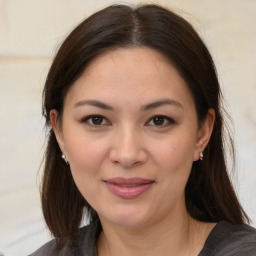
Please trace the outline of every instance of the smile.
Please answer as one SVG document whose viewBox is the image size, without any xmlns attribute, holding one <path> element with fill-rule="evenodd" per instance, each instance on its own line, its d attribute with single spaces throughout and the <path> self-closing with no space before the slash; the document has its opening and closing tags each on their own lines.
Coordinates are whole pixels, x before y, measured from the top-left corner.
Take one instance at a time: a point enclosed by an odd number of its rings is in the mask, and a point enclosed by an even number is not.
<svg viewBox="0 0 256 256">
<path fill-rule="evenodd" d="M 150 189 L 154 182 L 153 180 L 150 180 L 138 178 L 127 179 L 121 178 L 113 178 L 115 179 L 110 179 L 104 181 L 108 188 L 110 192 L 114 194 L 114 195 L 124 199 L 132 199 L 138 197 Z"/>
</svg>

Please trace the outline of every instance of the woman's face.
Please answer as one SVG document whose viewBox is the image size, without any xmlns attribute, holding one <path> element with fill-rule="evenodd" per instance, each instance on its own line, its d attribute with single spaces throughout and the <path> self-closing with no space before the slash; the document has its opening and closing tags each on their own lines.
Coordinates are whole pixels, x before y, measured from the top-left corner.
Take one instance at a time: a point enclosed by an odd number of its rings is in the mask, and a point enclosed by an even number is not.
<svg viewBox="0 0 256 256">
<path fill-rule="evenodd" d="M 214 118 L 213 114 L 208 114 L 206 119 L 199 128 L 193 99 L 187 85 L 174 67 L 163 55 L 156 51 L 148 48 L 136 48 L 132 49 L 118 49 L 107 52 L 93 60 L 67 93 L 64 104 L 62 124 L 58 126 L 56 110 L 51 111 L 51 121 L 61 149 L 67 158 L 76 184 L 82 195 L 97 212 L 101 220 L 125 226 L 137 226 L 146 225 L 165 218 L 177 219 L 186 213 L 184 194 L 185 185 L 188 179 L 193 161 L 197 161 L 209 139 Z"/>
</svg>

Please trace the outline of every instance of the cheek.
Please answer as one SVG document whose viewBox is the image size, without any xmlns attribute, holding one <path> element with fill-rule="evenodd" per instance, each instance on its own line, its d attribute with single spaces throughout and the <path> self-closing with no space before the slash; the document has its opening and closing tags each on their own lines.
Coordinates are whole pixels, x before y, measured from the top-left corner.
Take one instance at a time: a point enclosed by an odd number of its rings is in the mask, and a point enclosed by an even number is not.
<svg viewBox="0 0 256 256">
<path fill-rule="evenodd" d="M 100 143 L 95 143 L 83 137 L 78 139 L 79 135 L 74 138 L 69 138 L 66 142 L 67 153 L 69 158 L 70 163 L 70 167 L 72 175 L 77 187 L 85 199 L 87 200 L 90 205 L 93 205 L 95 195 L 101 192 L 99 187 L 95 186 L 96 182 L 100 182 L 102 173 L 101 172 L 106 153 L 106 148 Z"/>
<path fill-rule="evenodd" d="M 71 168 L 76 172 L 82 173 L 85 175 L 96 173 L 100 166 L 104 160 L 107 152 L 107 145 L 100 140 L 95 139 L 95 140 L 91 139 L 87 136 L 79 136 L 69 136 L 69 139 L 65 142 L 68 157 L 69 159 Z"/>
<path fill-rule="evenodd" d="M 193 141 L 189 138 L 184 136 L 179 137 L 177 136 L 173 139 L 167 140 L 162 143 L 158 143 L 154 150 L 154 154 L 155 156 L 159 161 L 168 165 L 177 165 L 182 164 L 186 162 L 193 162 L 194 151 L 195 149 L 195 145 Z"/>
<path fill-rule="evenodd" d="M 189 151 L 188 145 L 184 145 L 179 143 L 167 146 L 164 154 L 159 155 L 159 160 L 161 160 L 158 165 L 162 164 L 161 169 L 163 174 L 159 177 L 159 181 L 163 184 L 162 189 L 164 197 L 168 193 L 168 199 L 170 205 L 179 198 L 181 198 L 184 194 L 186 185 L 191 172 L 192 165 L 193 161 L 192 157 L 187 156 L 191 153 L 191 147 Z"/>
<path fill-rule="evenodd" d="M 177 136 L 176 138 L 167 142 L 159 144 L 157 148 L 152 155 L 154 155 L 154 159 L 156 166 L 158 166 L 160 174 L 159 179 L 164 182 L 167 186 L 171 186 L 175 193 L 175 188 L 179 187 L 181 188 L 185 187 L 188 177 L 189 177 L 193 161 L 194 146 L 193 142 L 184 136 L 180 138 Z"/>
</svg>

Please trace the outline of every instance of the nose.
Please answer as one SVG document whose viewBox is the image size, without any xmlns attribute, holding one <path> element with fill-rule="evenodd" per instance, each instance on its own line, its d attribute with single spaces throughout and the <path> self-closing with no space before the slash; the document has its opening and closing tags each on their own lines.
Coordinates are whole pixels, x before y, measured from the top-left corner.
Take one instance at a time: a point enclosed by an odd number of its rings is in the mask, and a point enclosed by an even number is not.
<svg viewBox="0 0 256 256">
<path fill-rule="evenodd" d="M 114 137 L 111 144 L 111 148 L 110 152 L 109 157 L 112 162 L 116 164 L 120 164 L 122 167 L 127 168 L 134 167 L 132 166 L 143 164 L 147 159 L 147 153 L 145 147 L 144 149 L 144 145 L 142 137 L 139 131 L 138 132 L 135 128 L 129 127 L 131 128 L 125 128 L 121 129 L 114 134 L 113 137 Z"/>
</svg>

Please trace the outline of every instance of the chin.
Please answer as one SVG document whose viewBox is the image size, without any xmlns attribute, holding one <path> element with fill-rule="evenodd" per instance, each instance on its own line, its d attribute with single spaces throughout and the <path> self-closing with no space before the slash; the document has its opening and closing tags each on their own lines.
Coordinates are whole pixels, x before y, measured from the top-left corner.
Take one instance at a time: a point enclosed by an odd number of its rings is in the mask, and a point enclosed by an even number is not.
<svg viewBox="0 0 256 256">
<path fill-rule="evenodd" d="M 144 225 L 150 220 L 152 216 L 148 216 L 140 211 L 141 212 L 135 211 L 128 211 L 122 210 L 122 212 L 115 212 L 114 214 L 108 215 L 109 214 L 101 215 L 99 214 L 100 219 L 103 223 L 103 225 L 105 221 L 109 223 L 111 223 L 115 225 L 129 228 L 133 228 L 140 227 Z"/>
<path fill-rule="evenodd" d="M 148 223 L 144 220 L 146 219 L 136 219 L 129 217 L 131 218 L 127 218 L 127 216 L 125 220 L 124 218 L 122 219 L 116 219 L 112 220 L 112 222 L 114 225 L 123 227 L 128 228 L 136 228 L 141 227 L 146 225 L 144 224 Z"/>
</svg>

